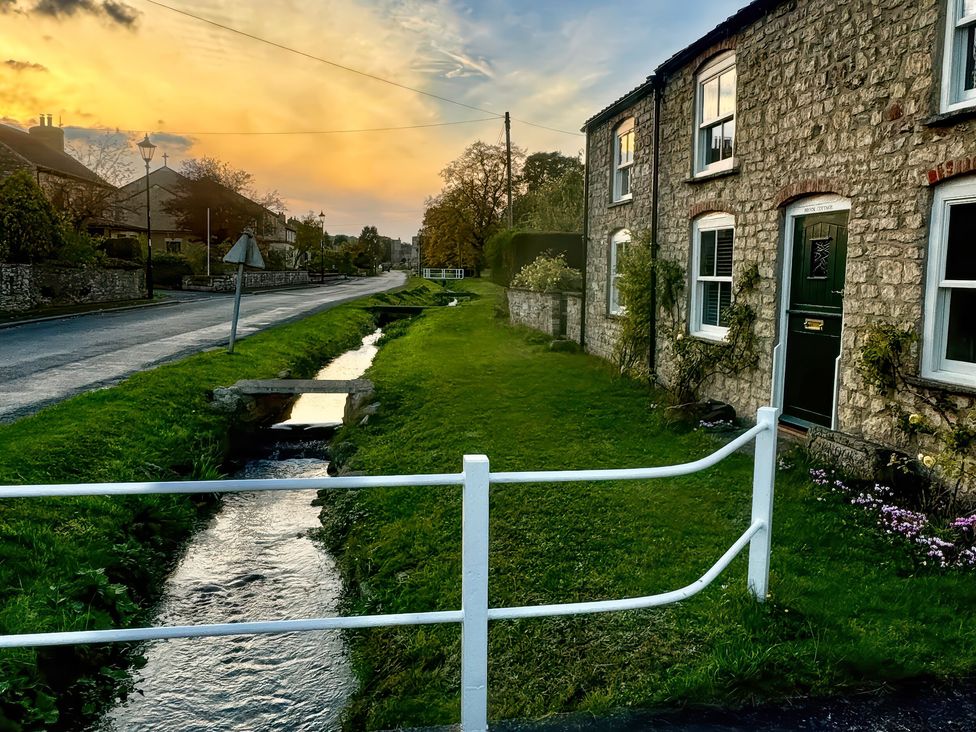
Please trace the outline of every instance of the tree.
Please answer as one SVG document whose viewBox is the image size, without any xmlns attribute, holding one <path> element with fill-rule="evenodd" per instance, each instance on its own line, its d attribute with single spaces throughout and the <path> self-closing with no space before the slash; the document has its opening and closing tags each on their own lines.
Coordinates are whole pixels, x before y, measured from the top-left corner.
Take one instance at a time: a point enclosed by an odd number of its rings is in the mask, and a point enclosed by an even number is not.
<svg viewBox="0 0 976 732">
<path fill-rule="evenodd" d="M 296 228 L 295 250 L 299 253 L 299 260 L 309 261 L 314 260 L 318 261 L 322 254 L 322 250 L 330 245 L 330 238 L 324 230 L 322 223 L 313 211 L 309 211 L 298 220 L 292 219 L 290 223 Z M 320 261 L 317 269 L 324 269 Z"/>
<path fill-rule="evenodd" d="M 557 232 L 581 232 L 583 223 L 584 195 L 584 174 L 581 164 L 576 167 L 570 167 L 558 177 L 547 180 L 533 190 L 521 196 L 516 207 L 518 224 L 523 228 L 536 231 Z"/>
<path fill-rule="evenodd" d="M 358 246 L 367 265 L 363 269 L 367 268 L 375 271 L 377 266 L 382 259 L 383 249 L 381 238 L 378 233 L 377 227 L 373 226 L 364 226 L 358 240 Z"/>
<path fill-rule="evenodd" d="M 582 174 L 583 166 L 578 156 L 574 157 L 567 156 L 557 152 L 538 152 L 527 156 L 522 169 L 522 179 L 526 192 L 530 194 L 538 190 L 547 184 L 563 177 L 566 173 L 575 172 Z"/>
<path fill-rule="evenodd" d="M 437 262 L 450 258 L 451 251 L 455 253 L 454 261 L 460 266 L 462 261 L 480 271 L 484 261 L 484 247 L 489 237 L 500 228 L 507 201 L 506 149 L 504 145 L 490 145 L 478 140 L 440 172 L 445 184 L 440 194 L 428 199 L 422 232 L 425 247 L 424 262 L 433 266 L 446 266 Z M 525 154 L 523 150 L 513 146 L 512 153 L 513 177 L 517 180 Z"/>
<path fill-rule="evenodd" d="M 266 208 L 246 195 L 254 195 L 251 189 L 253 179 L 250 173 L 235 168 L 214 158 L 205 157 L 185 161 L 180 168 L 185 179 L 178 187 L 173 198 L 164 203 L 165 210 L 176 218 L 178 226 L 205 242 L 207 227 L 207 209 L 210 214 L 210 231 L 212 239 L 218 244 L 233 241 L 248 227 L 263 227 Z"/>
<path fill-rule="evenodd" d="M 29 263 L 50 257 L 60 249 L 63 243 L 60 222 L 56 211 L 32 176 L 24 171 L 18 171 L 0 182 L 0 262 Z"/>
<path fill-rule="evenodd" d="M 84 165 L 98 177 L 101 181 L 49 177 L 45 184 L 48 193 L 55 206 L 63 211 L 68 222 L 77 230 L 82 230 L 94 219 L 104 218 L 111 208 L 117 204 L 117 187 L 132 179 L 134 174 L 131 159 L 132 139 L 125 133 L 107 131 L 92 139 L 71 142 L 66 147 L 66 152 Z"/>
</svg>

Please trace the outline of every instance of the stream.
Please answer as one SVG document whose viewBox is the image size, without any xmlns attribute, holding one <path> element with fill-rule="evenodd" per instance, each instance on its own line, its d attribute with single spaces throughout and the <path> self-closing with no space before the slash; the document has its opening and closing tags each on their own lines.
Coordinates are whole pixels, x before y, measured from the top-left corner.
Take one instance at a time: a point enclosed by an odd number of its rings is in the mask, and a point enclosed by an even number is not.
<svg viewBox="0 0 976 732">
<path fill-rule="evenodd" d="M 133 674 L 136 692 L 108 713 L 94 729 L 100 732 L 133 732 L 137 731 L 198 732 L 213 730 L 247 731 L 276 729 L 322 731 L 338 729 L 344 703 L 355 687 L 346 644 L 340 631 L 155 641 L 145 646 L 146 666 Z M 314 491 L 229 493 L 208 527 L 196 534 L 168 581 L 153 624 L 168 625 L 288 619 L 337 615 L 342 582 L 333 560 L 308 534 L 321 526 Z M 316 394 L 299 397 L 288 420 L 281 424 L 282 452 L 289 454 L 322 453 L 314 444 L 301 442 L 301 425 L 341 424 L 345 398 L 344 394 Z M 319 456 L 253 460 L 232 477 L 252 479 L 325 476 L 328 463 Z M 360 377 L 372 362 L 380 330 L 364 338 L 361 348 L 339 356 L 317 374 L 317 378 L 342 380 Z"/>
</svg>

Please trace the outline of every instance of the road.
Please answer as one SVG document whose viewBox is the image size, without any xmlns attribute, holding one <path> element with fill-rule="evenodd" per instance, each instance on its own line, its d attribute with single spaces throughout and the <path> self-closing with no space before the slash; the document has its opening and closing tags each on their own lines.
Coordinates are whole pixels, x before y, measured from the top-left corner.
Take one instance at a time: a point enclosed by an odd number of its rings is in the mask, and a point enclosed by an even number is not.
<svg viewBox="0 0 976 732">
<path fill-rule="evenodd" d="M 234 295 L 194 293 L 174 293 L 172 302 L 145 308 L 94 313 L 51 321 L 32 323 L 0 330 L 0 422 L 10 422 L 73 395 L 117 383 L 132 373 L 228 342 Z M 388 290 L 403 284 L 406 275 L 397 271 L 370 278 L 355 278 L 328 285 L 243 295 L 237 336 L 240 338 L 276 324 L 299 318 L 372 293 Z"/>
</svg>

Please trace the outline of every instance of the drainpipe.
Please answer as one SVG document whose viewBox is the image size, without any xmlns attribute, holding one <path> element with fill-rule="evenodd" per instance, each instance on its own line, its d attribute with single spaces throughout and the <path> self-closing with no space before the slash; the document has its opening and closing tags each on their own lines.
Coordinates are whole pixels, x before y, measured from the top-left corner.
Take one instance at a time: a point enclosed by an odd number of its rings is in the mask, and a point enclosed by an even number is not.
<svg viewBox="0 0 976 732">
<path fill-rule="evenodd" d="M 589 180 L 589 151 L 590 147 L 589 126 L 583 129 L 586 135 L 584 153 L 584 204 L 582 234 L 582 245 L 583 265 L 581 269 L 582 275 L 582 282 L 580 324 L 580 344 L 581 350 L 585 351 L 585 331 L 586 321 L 587 287 L 588 241 Z"/>
<path fill-rule="evenodd" d="M 658 230 L 660 139 L 660 129 L 661 98 L 663 90 L 663 78 L 653 75 L 654 113 L 653 140 L 652 199 L 651 204 L 651 256 L 652 264 L 650 284 L 650 295 L 652 306 L 652 311 L 649 326 L 649 352 L 648 357 L 649 375 L 653 377 L 656 367 L 656 349 L 658 309 L 657 304 L 657 284 L 656 265 L 658 253 Z"/>
</svg>

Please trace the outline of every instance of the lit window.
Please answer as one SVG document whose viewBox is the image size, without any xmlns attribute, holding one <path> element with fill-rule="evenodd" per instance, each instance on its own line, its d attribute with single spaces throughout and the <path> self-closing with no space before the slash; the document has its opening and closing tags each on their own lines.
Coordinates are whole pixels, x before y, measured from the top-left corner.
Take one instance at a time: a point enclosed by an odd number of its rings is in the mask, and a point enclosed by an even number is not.
<svg viewBox="0 0 976 732">
<path fill-rule="evenodd" d="M 609 314 L 622 314 L 625 309 L 620 300 L 618 285 L 620 275 L 618 271 L 619 258 L 623 253 L 631 240 L 631 234 L 629 230 L 623 229 L 616 232 L 611 238 L 610 244 L 608 277 L 609 287 Z"/>
<path fill-rule="evenodd" d="M 926 306 L 922 370 L 924 376 L 938 380 L 971 386 L 976 386 L 976 299 L 976 181 L 972 178 L 945 184 L 937 190 L 933 207 L 926 288 Z"/>
<path fill-rule="evenodd" d="M 613 148 L 613 174 L 612 197 L 613 201 L 627 200 L 631 198 L 631 170 L 634 159 L 634 122 L 632 118 L 620 124 L 615 130 Z"/>
<path fill-rule="evenodd" d="M 976 0 L 947 0 L 947 18 L 942 80 L 942 112 L 976 105 Z"/>
<path fill-rule="evenodd" d="M 696 220 L 694 226 L 692 274 L 692 304 L 690 326 L 691 334 L 714 339 L 724 338 L 728 329 L 728 309 L 732 302 L 732 271 L 734 236 L 734 218 L 726 214 L 713 214 Z"/>
<path fill-rule="evenodd" d="M 735 57 L 732 52 L 720 57 L 703 68 L 698 74 L 696 108 L 695 167 L 696 175 L 726 170 L 732 168 L 735 136 L 736 76 Z"/>
</svg>

